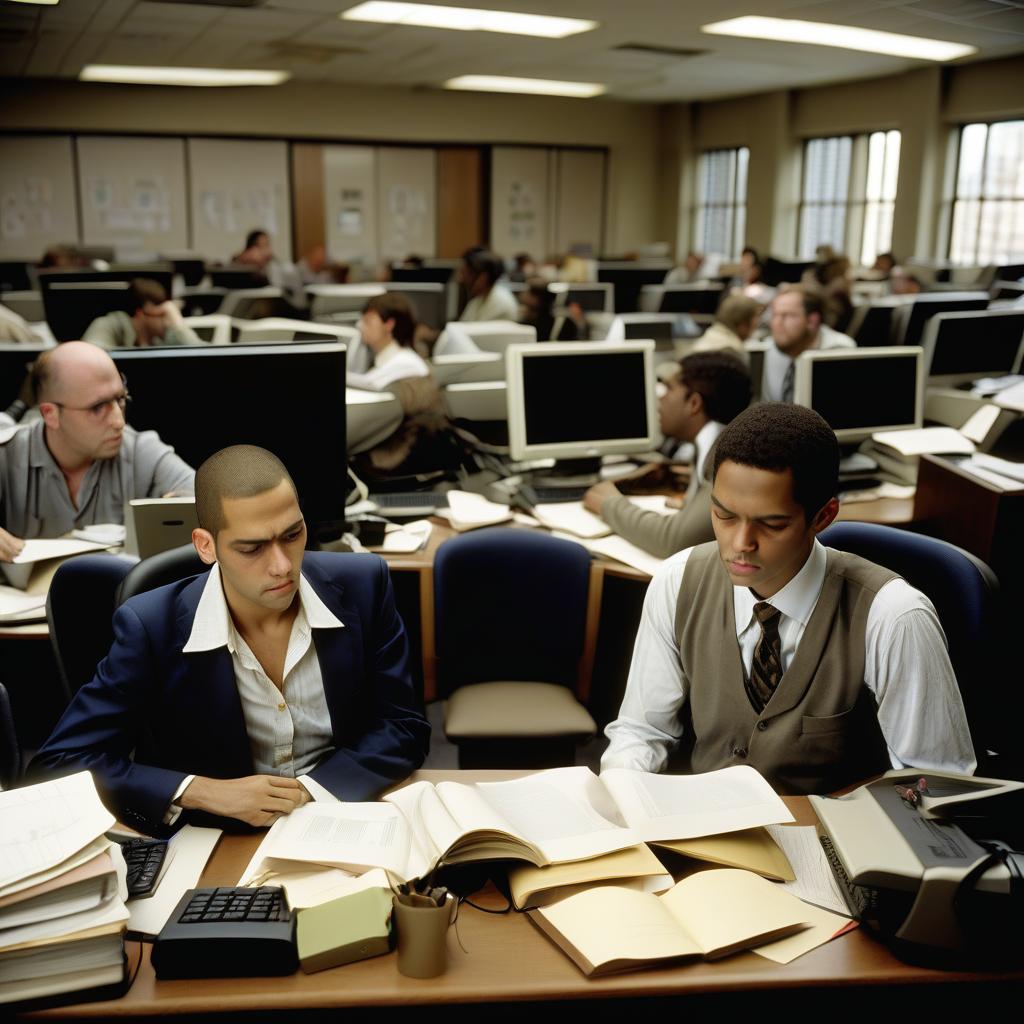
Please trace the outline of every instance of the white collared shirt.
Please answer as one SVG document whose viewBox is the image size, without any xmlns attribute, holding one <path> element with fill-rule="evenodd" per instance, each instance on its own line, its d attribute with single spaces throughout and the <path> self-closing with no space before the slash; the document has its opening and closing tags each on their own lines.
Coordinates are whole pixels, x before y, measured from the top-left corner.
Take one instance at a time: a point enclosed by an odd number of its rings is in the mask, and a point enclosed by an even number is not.
<svg viewBox="0 0 1024 1024">
<path fill-rule="evenodd" d="M 276 687 L 235 627 L 229 612 L 217 563 L 210 571 L 199 601 L 189 638 L 183 648 L 183 654 L 227 648 L 231 658 L 252 755 L 254 773 L 298 778 L 314 800 L 335 801 L 335 797 L 306 774 L 333 751 L 333 730 L 312 633 L 314 629 L 344 628 L 344 624 L 329 610 L 306 579 L 300 574 L 298 592 L 299 608 L 291 629 L 284 665 L 282 688 Z M 175 802 L 195 776 L 186 777 L 173 798 Z M 165 820 L 173 824 L 177 813 Z"/>
<path fill-rule="evenodd" d="M 409 347 L 404 347 L 393 341 L 375 355 L 373 367 L 364 373 L 353 373 L 347 374 L 346 382 L 351 386 L 377 390 L 381 390 L 402 379 L 425 377 L 429 375 L 429 367 L 419 354 Z"/>
<path fill-rule="evenodd" d="M 725 425 L 715 420 L 709 420 L 698 433 L 694 440 L 695 456 L 689 484 L 686 492 L 688 497 L 695 491 L 704 477 L 705 464 L 710 450 L 725 427 Z"/>
<path fill-rule="evenodd" d="M 878 720 L 894 768 L 913 767 L 971 773 L 977 766 L 961 697 L 946 651 L 945 638 L 930 600 L 901 579 L 893 579 L 880 588 L 868 611 L 865 636 L 865 683 L 876 699 Z M 611 743 L 602 758 L 601 768 L 628 768 L 654 772 L 662 771 L 683 730 L 679 713 L 688 697 L 689 681 L 683 674 L 675 632 L 675 618 L 684 570 L 692 547 L 668 558 L 654 576 L 647 593 L 622 706 L 618 718 L 605 729 Z M 795 577 L 768 601 L 781 612 L 779 623 L 783 672 L 789 667 L 819 598 L 826 573 L 826 549 L 816 540 L 809 557 Z M 733 587 L 735 628 L 745 673 L 749 674 L 761 630 L 752 610 L 757 599 L 748 587 Z"/>
</svg>

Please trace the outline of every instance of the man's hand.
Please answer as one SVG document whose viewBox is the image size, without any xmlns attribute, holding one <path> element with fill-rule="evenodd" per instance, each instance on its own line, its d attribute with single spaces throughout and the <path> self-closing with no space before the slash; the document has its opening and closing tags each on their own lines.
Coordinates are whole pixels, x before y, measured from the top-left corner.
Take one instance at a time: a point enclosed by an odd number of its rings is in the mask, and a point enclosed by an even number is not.
<svg viewBox="0 0 1024 1024">
<path fill-rule="evenodd" d="M 262 775 L 256 775 L 242 778 L 223 780 L 197 776 L 176 801 L 184 809 L 199 809 L 225 817 L 234 818 L 254 826 L 268 826 L 282 816 L 310 801 L 311 797 L 299 781 L 293 778 Z"/>
<path fill-rule="evenodd" d="M 620 493 L 613 483 L 604 481 L 589 488 L 584 495 L 583 502 L 585 508 L 598 516 L 602 515 L 602 508 L 606 499 L 616 496 Z"/>
<path fill-rule="evenodd" d="M 157 307 L 157 311 L 162 317 L 166 328 L 181 326 L 183 319 L 179 308 L 175 301 L 169 299 Z"/>
<path fill-rule="evenodd" d="M 1 528 L 0 529 L 0 562 L 12 562 L 17 555 L 22 551 L 25 541 L 14 536 Z"/>
</svg>

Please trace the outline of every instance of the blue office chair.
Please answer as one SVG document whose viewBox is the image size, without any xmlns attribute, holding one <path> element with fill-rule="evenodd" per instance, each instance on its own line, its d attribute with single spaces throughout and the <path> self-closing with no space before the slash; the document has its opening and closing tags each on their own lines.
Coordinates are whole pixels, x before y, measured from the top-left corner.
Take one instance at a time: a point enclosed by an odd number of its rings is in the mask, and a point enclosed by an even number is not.
<svg viewBox="0 0 1024 1024">
<path fill-rule="evenodd" d="M 596 639 L 598 601 L 590 598 L 591 555 L 579 544 L 530 531 L 498 528 L 481 530 L 450 539 L 438 548 L 434 565 L 435 637 L 439 694 L 445 698 L 445 734 L 459 749 L 459 767 L 549 767 L 575 763 L 574 745 L 593 737 L 597 725 L 581 702 L 587 698 Z"/>
<path fill-rule="evenodd" d="M 132 597 L 206 571 L 210 568 L 200 558 L 195 549 L 190 543 L 152 556 L 139 562 L 125 575 L 118 588 L 116 596 L 116 608 Z"/>
<path fill-rule="evenodd" d="M 881 525 L 850 522 L 833 523 L 819 538 L 828 546 L 857 555 L 896 572 L 931 600 L 947 638 L 950 658 L 965 705 L 981 769 L 988 747 L 993 743 L 1000 714 L 999 695 L 993 692 L 993 685 L 1000 677 L 996 670 L 1001 639 L 998 628 L 999 583 L 993 572 L 984 562 L 968 552 L 945 541 Z"/>
<path fill-rule="evenodd" d="M 0 788 L 7 790 L 17 785 L 21 778 L 22 771 L 21 752 L 17 737 L 9 695 L 6 687 L 0 684 Z"/>
<path fill-rule="evenodd" d="M 48 591 L 46 609 L 50 637 L 60 677 L 68 700 L 93 676 L 97 665 L 106 656 L 113 639 L 111 619 L 116 606 L 115 597 L 119 585 L 136 561 L 132 557 L 106 554 L 90 554 L 68 559 L 61 564 L 55 573 Z"/>
</svg>

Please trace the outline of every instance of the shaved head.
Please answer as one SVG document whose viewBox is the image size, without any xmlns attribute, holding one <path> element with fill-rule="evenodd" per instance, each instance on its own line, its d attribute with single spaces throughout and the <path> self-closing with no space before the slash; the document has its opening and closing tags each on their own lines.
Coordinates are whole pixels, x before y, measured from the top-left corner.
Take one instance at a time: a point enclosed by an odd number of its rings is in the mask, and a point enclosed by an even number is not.
<svg viewBox="0 0 1024 1024">
<path fill-rule="evenodd" d="M 113 361 L 106 351 L 96 345 L 80 341 L 71 341 L 59 345 L 40 354 L 35 361 L 32 373 L 33 392 L 37 402 L 57 401 L 73 404 L 77 401 L 76 395 L 82 388 L 95 382 L 112 378 L 119 379 L 119 374 Z"/>
<path fill-rule="evenodd" d="M 284 480 L 298 497 L 294 484 L 284 464 L 272 453 L 260 447 L 249 445 L 237 445 L 220 450 L 206 460 L 197 470 L 195 488 L 197 518 L 200 528 L 209 532 L 214 538 L 225 525 L 224 500 L 254 497 L 275 489 Z"/>
</svg>

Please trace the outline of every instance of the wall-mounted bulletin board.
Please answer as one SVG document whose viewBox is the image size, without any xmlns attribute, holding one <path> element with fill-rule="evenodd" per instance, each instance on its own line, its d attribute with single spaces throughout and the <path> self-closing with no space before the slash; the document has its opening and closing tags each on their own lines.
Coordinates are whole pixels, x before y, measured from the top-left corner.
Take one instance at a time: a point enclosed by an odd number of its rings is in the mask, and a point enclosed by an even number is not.
<svg viewBox="0 0 1024 1024">
<path fill-rule="evenodd" d="M 382 259 L 392 261 L 414 254 L 424 257 L 436 256 L 436 166 L 437 162 L 436 151 L 430 148 L 379 147 L 377 151 L 379 252 Z"/>
<path fill-rule="evenodd" d="M 528 252 L 536 258 L 543 258 L 552 251 L 553 234 L 550 216 L 554 198 L 552 189 L 554 151 L 546 148 L 518 147 L 495 147 L 492 151 L 491 224 L 491 248 L 507 260 L 519 252 Z"/>
<path fill-rule="evenodd" d="M 328 253 L 332 259 L 372 266 L 378 262 L 376 170 L 375 148 L 368 146 L 325 146 L 323 151 L 324 167 L 324 198 L 325 228 Z"/>
<path fill-rule="evenodd" d="M 246 234 L 255 229 L 265 230 L 271 235 L 274 251 L 279 260 L 292 260 L 292 240 L 287 142 L 279 141 L 251 141 L 204 139 L 189 139 L 187 146 L 189 170 L 191 181 L 192 248 L 212 260 L 227 260 L 242 249 Z"/>
<path fill-rule="evenodd" d="M 73 168 L 72 140 L 70 136 L 5 136 L 0 139 L 0 259 L 37 261 L 49 245 L 74 243 L 78 242 L 78 214 Z"/>
<path fill-rule="evenodd" d="M 79 190 L 82 212 L 82 239 L 85 245 L 114 245 L 119 257 L 132 258 L 133 254 L 150 255 L 187 249 L 189 245 L 188 214 L 186 199 L 185 144 L 181 138 L 129 138 L 96 136 L 77 138 Z"/>
</svg>

